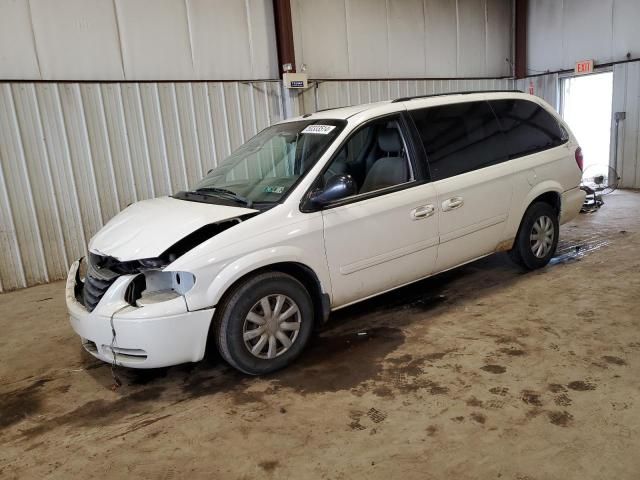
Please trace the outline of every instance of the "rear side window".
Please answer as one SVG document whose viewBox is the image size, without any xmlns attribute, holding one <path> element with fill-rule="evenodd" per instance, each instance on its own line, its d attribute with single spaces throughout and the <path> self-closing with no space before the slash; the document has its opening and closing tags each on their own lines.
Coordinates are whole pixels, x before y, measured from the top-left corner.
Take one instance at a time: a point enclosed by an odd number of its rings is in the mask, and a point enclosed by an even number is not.
<svg viewBox="0 0 640 480">
<path fill-rule="evenodd" d="M 507 158 L 503 143 L 503 136 L 494 114 L 486 101 L 446 105 L 418 110 L 409 111 L 422 140 L 426 153 L 433 180 L 439 180 L 496 164 L 506 160 Z"/>
<path fill-rule="evenodd" d="M 489 101 L 497 116 L 505 136 L 509 158 L 515 158 L 538 152 L 561 145 L 567 141 L 568 135 L 553 116 L 538 104 L 524 100 L 510 99 Z"/>
</svg>

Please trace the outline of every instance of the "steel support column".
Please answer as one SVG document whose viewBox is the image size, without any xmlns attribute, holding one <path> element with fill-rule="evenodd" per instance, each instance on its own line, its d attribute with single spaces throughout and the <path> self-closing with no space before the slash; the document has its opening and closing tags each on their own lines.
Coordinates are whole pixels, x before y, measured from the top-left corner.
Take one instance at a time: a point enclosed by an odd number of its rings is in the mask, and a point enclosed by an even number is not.
<svg viewBox="0 0 640 480">
<path fill-rule="evenodd" d="M 292 21 L 290 0 L 273 0 L 273 5 L 275 25 L 276 41 L 278 60 L 278 66 L 280 78 L 284 72 L 283 65 L 290 64 L 294 73 L 296 71 Z"/>
<path fill-rule="evenodd" d="M 515 0 L 515 77 L 519 79 L 527 76 L 527 27 L 528 5 L 528 0 Z"/>
</svg>

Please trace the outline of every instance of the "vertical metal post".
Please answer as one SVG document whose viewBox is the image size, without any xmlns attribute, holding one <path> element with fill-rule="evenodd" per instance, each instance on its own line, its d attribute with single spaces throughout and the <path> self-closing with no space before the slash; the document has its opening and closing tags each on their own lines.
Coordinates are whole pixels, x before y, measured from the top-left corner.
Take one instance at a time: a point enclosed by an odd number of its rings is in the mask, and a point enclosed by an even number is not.
<svg viewBox="0 0 640 480">
<path fill-rule="evenodd" d="M 290 0 L 273 0 L 273 4 L 278 64 L 279 77 L 281 78 L 285 71 L 284 66 L 289 64 L 292 72 L 296 71 L 292 21 Z M 296 110 L 294 103 L 297 99 L 297 93 L 294 93 L 281 83 L 280 87 L 281 91 L 281 96 L 284 118 L 289 118 L 295 115 Z"/>
<path fill-rule="evenodd" d="M 626 112 L 615 112 L 614 115 L 615 124 L 614 137 L 614 143 L 613 169 L 617 172 L 615 174 L 619 176 L 618 167 L 618 159 L 619 137 L 619 125 L 620 121 L 626 119 Z"/>
<path fill-rule="evenodd" d="M 292 72 L 296 72 L 292 21 L 290 0 L 273 0 L 274 19 L 275 23 L 276 43 L 278 59 L 278 67 L 280 78 L 284 72 L 283 66 L 290 63 Z"/>
<path fill-rule="evenodd" d="M 515 0 L 515 75 L 517 79 L 525 78 L 527 75 L 527 30 L 528 0 Z"/>
</svg>

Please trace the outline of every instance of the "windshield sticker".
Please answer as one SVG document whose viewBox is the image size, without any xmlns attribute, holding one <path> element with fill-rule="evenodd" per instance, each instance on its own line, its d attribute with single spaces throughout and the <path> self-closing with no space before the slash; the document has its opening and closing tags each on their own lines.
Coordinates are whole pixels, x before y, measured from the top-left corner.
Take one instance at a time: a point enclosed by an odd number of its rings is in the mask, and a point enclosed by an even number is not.
<svg viewBox="0 0 640 480">
<path fill-rule="evenodd" d="M 320 134 L 325 135 L 329 134 L 332 130 L 336 128 L 336 126 L 334 125 L 309 125 L 300 133 Z"/>
<path fill-rule="evenodd" d="M 263 189 L 264 193 L 271 193 L 280 194 L 284 193 L 286 187 L 282 186 L 267 186 Z"/>
</svg>

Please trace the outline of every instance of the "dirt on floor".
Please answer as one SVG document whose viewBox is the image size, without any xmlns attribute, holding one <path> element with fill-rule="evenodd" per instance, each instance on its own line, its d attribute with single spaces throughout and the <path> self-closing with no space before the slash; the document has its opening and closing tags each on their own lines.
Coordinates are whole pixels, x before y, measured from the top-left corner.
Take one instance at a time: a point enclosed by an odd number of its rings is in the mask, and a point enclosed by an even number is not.
<svg viewBox="0 0 640 480">
<path fill-rule="evenodd" d="M 640 472 L 640 192 L 620 192 L 609 196 L 603 210 L 563 226 L 558 254 L 549 267 L 527 274 L 514 267 L 502 253 L 335 313 L 300 360 L 287 370 L 259 379 L 238 374 L 218 359 L 154 371 L 115 370 L 123 385 L 115 389 L 110 367 L 85 353 L 66 319 L 63 281 L 0 295 L 0 478 L 183 478 L 377 478 L 428 479 L 432 478 L 575 479 L 638 479 Z"/>
</svg>

